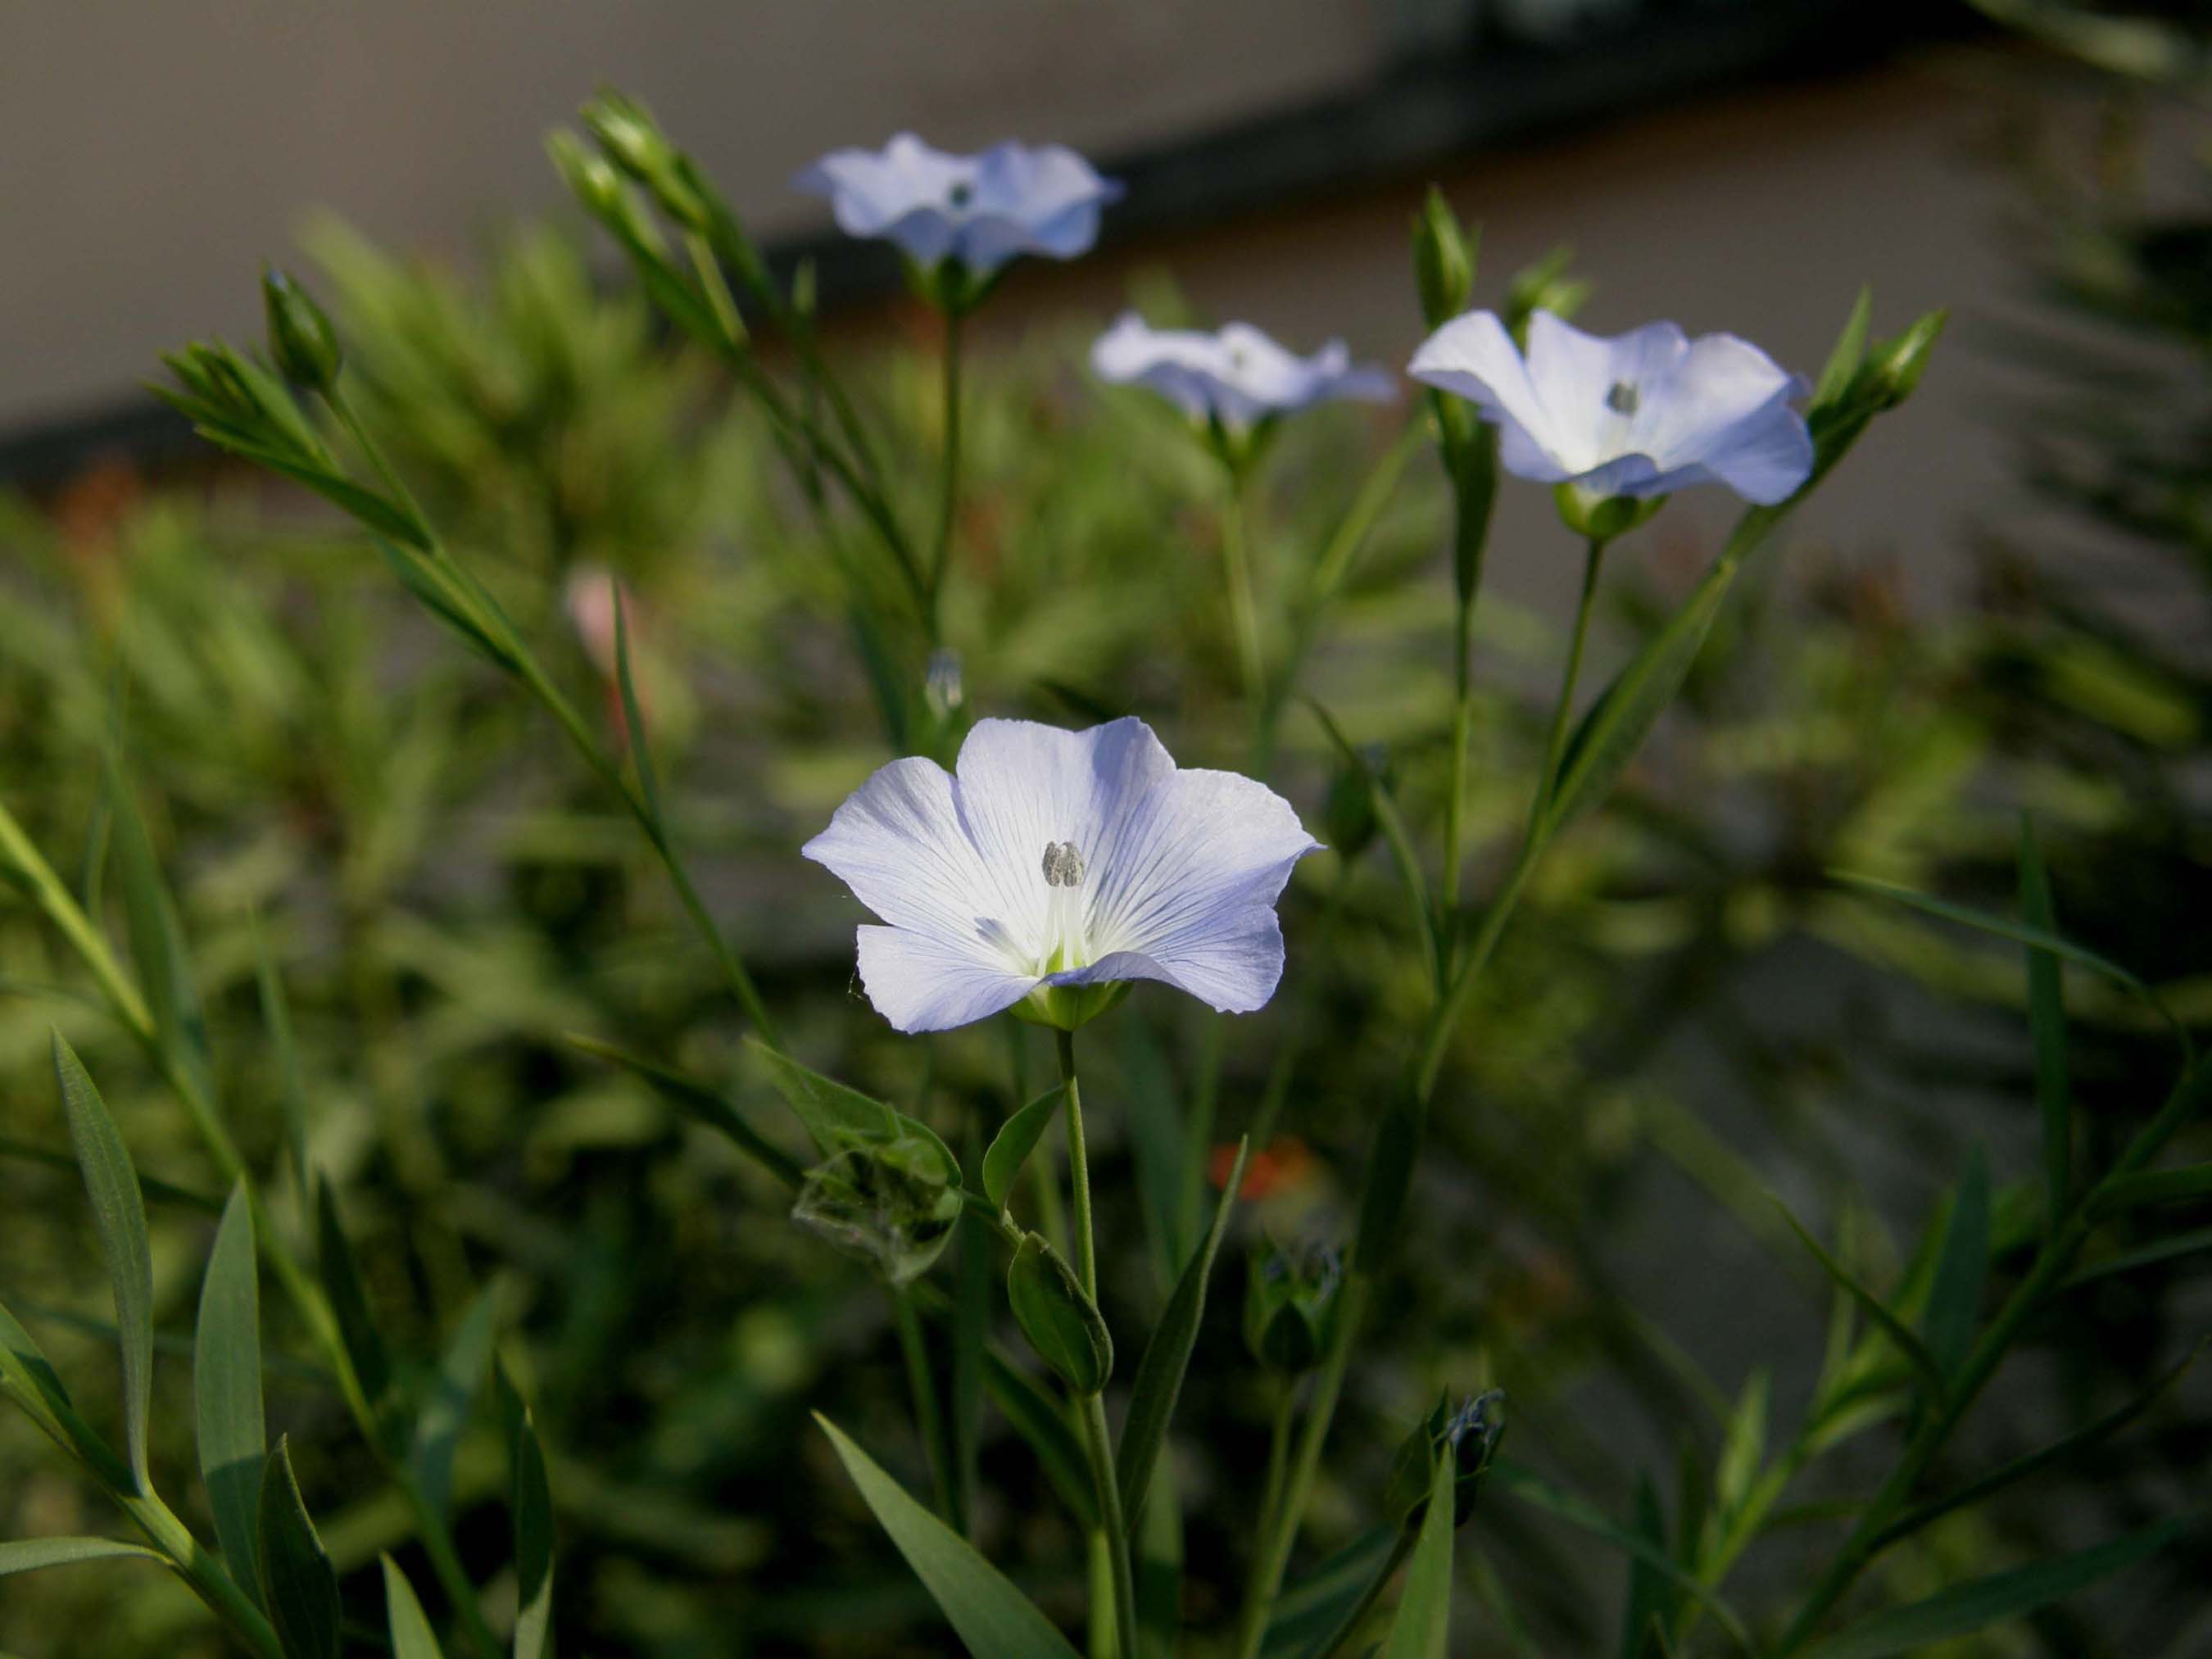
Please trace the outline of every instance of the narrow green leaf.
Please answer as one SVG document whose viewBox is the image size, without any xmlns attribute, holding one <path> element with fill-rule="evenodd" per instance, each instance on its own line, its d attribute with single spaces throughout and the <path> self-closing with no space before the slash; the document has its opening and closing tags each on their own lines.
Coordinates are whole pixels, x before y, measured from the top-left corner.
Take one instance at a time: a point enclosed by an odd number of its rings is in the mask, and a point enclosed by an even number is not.
<svg viewBox="0 0 2212 1659">
<path fill-rule="evenodd" d="M 2061 1288 L 2068 1289 L 2212 1248 L 2212 1228 L 2202 1228 L 2164 1238 L 2142 1247 L 2091 1263 L 2074 1272 Z"/>
<path fill-rule="evenodd" d="M 1020 1109 L 1003 1124 L 984 1155 L 982 1175 L 985 1193 L 992 1205 L 1002 1210 L 1023 1166 L 1050 1124 L 1064 1097 L 1064 1088 L 1056 1086 Z"/>
<path fill-rule="evenodd" d="M 975 1524 L 984 1390 L 984 1358 L 993 1320 L 992 1285 L 997 1230 L 972 1207 L 964 1206 L 956 1226 L 952 1301 L 952 1351 L 947 1409 L 951 1427 L 952 1519 L 963 1530 L 972 1534 Z M 981 1127 L 976 1114 L 969 1113 L 963 1150 L 970 1162 L 981 1162 Z"/>
<path fill-rule="evenodd" d="M 1099 1526 L 1097 1500 L 1085 1451 L 1073 1432 L 1060 1404 L 1031 1378 L 994 1348 L 986 1348 L 983 1383 L 991 1398 L 1037 1458 L 1042 1469 L 1077 1523 L 1086 1533 Z"/>
<path fill-rule="evenodd" d="M 1730 588 L 1737 566 L 1723 559 L 1714 566 L 1656 636 L 1623 668 L 1585 714 L 1568 742 L 1540 830 L 1545 838 L 1555 834 L 1577 813 L 1598 805 L 1611 790 L 1685 681 Z"/>
<path fill-rule="evenodd" d="M 1076 1659 L 1075 1650 L 1046 1618 L 1000 1571 L 902 1487 L 825 1417 L 815 1417 L 872 1512 L 937 1603 L 974 1659 Z"/>
<path fill-rule="evenodd" d="M 266 1460 L 259 1500 L 259 1573 L 270 1616 L 288 1659 L 337 1659 L 341 1646 L 338 1588 L 335 1572 L 304 1506 L 289 1456 L 288 1438 L 282 1437 Z"/>
<path fill-rule="evenodd" d="M 1876 1552 L 1918 1531 L 1942 1516 L 1978 1502 L 2046 1468 L 2094 1447 L 2143 1414 L 2191 1368 L 2205 1345 L 2203 1341 L 2179 1363 L 2168 1370 L 2150 1389 L 2114 1411 L 2049 1445 L 2014 1460 L 1954 1492 L 1916 1507 L 1886 1528 L 1871 1541 L 1870 1548 Z"/>
<path fill-rule="evenodd" d="M 203 1013 L 172 896 L 164 883 L 144 819 L 116 753 L 111 749 L 105 759 L 106 799 L 114 825 L 113 842 L 131 954 L 162 1051 L 197 1081 L 205 1082 L 207 1039 Z"/>
<path fill-rule="evenodd" d="M 2035 1061 L 2035 1092 L 2039 1111 L 2047 1183 L 2047 1226 L 2055 1231 L 2071 1200 L 2071 1104 L 2062 972 L 2058 957 L 2051 951 L 2030 945 L 2026 951 L 2029 1016 Z M 2055 936 L 2057 929 L 2047 877 L 2031 818 L 2023 813 L 2021 826 L 2020 877 L 2021 916 L 2027 927 Z"/>
<path fill-rule="evenodd" d="M 1887 1659 L 1888 1656 L 1923 1652 L 1935 1644 L 1972 1634 L 2076 1594 L 2162 1548 L 2193 1524 L 2193 1517 L 2179 1517 L 2106 1544 L 1960 1585 L 1919 1602 L 1880 1613 L 1805 1651 L 1804 1659 Z"/>
<path fill-rule="evenodd" d="M 1768 1194 L 1768 1197 L 1829 1276 L 1882 1331 L 1918 1373 L 1931 1401 L 1941 1401 L 1946 1391 L 1942 1371 L 1921 1340 L 1873 1291 L 1850 1273 L 1792 1213 L 1777 1194 Z"/>
<path fill-rule="evenodd" d="M 387 1553 L 380 1558 L 387 1604 L 387 1626 L 393 1659 L 444 1659 L 435 1635 L 407 1578 Z"/>
<path fill-rule="evenodd" d="M 79 1459 L 97 1480 L 114 1492 L 129 1492 L 134 1480 L 131 1472 L 76 1412 L 64 1384 L 37 1343 L 4 1306 L 0 1304 L 0 1396 L 13 1401 L 52 1441 Z"/>
<path fill-rule="evenodd" d="M 287 1153 L 297 1192 L 304 1195 L 311 1189 L 307 1160 L 307 1109 L 289 1006 L 281 975 L 258 919 L 254 927 L 258 988 L 263 1019 L 276 1064 L 279 1101 L 284 1121 Z"/>
<path fill-rule="evenodd" d="M 1113 1346 L 1109 1331 L 1092 1298 L 1085 1293 L 1070 1265 L 1042 1235 L 1031 1231 L 1024 1237 L 1009 1266 L 1006 1281 L 1008 1299 L 1017 1322 L 1032 1349 L 1078 1395 L 1091 1396 L 1103 1390 L 1113 1372 Z"/>
<path fill-rule="evenodd" d="M 1755 1650 L 1742 1620 L 1718 1594 L 1676 1565 L 1663 1549 L 1656 1548 L 1650 1540 L 1624 1528 L 1585 1500 L 1558 1488 L 1528 1468 L 1502 1458 L 1492 1462 L 1487 1480 L 1518 1497 L 1650 1565 L 1682 1590 L 1698 1601 L 1743 1651 Z"/>
<path fill-rule="evenodd" d="M 652 1087 L 662 1098 L 684 1115 L 720 1133 L 774 1176 L 794 1190 L 803 1185 L 806 1171 L 795 1159 L 763 1136 L 725 1097 L 706 1084 L 652 1060 L 591 1037 L 572 1033 L 566 1039 L 572 1048 L 626 1069 Z"/>
<path fill-rule="evenodd" d="M 1163 1450 L 1203 1318 L 1210 1274 L 1241 1186 L 1249 1148 L 1249 1139 L 1240 1139 L 1232 1167 L 1205 1240 L 1182 1274 L 1140 1359 L 1117 1454 L 1117 1477 L 1126 1522 L 1133 1537 L 1136 1534 L 1155 1468 Z"/>
<path fill-rule="evenodd" d="M 488 1288 L 478 1294 L 462 1317 L 445 1350 L 416 1419 L 412 1459 L 416 1480 L 432 1513 L 443 1516 L 449 1508 L 453 1457 L 490 1362 L 496 1330 L 497 1301 L 495 1291 Z"/>
<path fill-rule="evenodd" d="M 1261 1650 L 1267 1659 L 1289 1659 L 1290 1656 L 1334 1655 L 1354 1634 L 1346 1621 L 1376 1603 L 1413 1546 L 1395 1528 L 1385 1525 L 1370 1528 L 1284 1589 L 1273 1604 Z"/>
<path fill-rule="evenodd" d="M 1956 1375 L 1972 1344 L 1986 1280 L 1990 1250 L 1990 1186 L 1986 1161 L 1978 1144 L 1969 1153 L 1966 1170 L 1953 1200 L 1921 1327 L 1929 1352 L 1947 1379 Z"/>
<path fill-rule="evenodd" d="M 744 1039 L 747 1048 L 763 1063 L 774 1086 L 809 1131 L 825 1157 L 854 1147 L 908 1134 L 933 1142 L 943 1156 L 948 1173 L 957 1180 L 960 1165 L 943 1140 L 924 1124 L 858 1091 L 814 1071 L 752 1036 Z"/>
<path fill-rule="evenodd" d="M 1404 1589 L 1382 1653 L 1382 1659 L 1445 1659 L 1449 1644 L 1453 1547 L 1455 1530 L 1454 1490 L 1456 1470 L 1455 1456 L 1448 1447 L 1436 1460 L 1429 1501 L 1411 1560 Z"/>
<path fill-rule="evenodd" d="M 143 1173 L 138 1176 L 143 1197 L 150 1204 L 171 1204 L 198 1212 L 209 1217 L 219 1217 L 224 1210 L 224 1200 L 207 1194 L 185 1188 Z M 18 1159 L 57 1170 L 74 1173 L 79 1169 L 73 1152 L 65 1152 L 0 1136 L 0 1157 Z"/>
<path fill-rule="evenodd" d="M 204 1276 L 195 1337 L 193 1376 L 199 1462 L 223 1559 L 248 1598 L 260 1604 L 258 1571 L 259 1492 L 266 1462 L 257 1261 L 253 1221 L 245 1182 L 239 1182 L 225 1210 Z"/>
<path fill-rule="evenodd" d="M 649 817 L 657 826 L 664 822 L 659 786 L 641 709 L 634 683 L 623 584 L 618 577 L 609 577 L 616 623 L 616 657 L 618 688 L 627 730 L 629 745 Z"/>
<path fill-rule="evenodd" d="M 504 1365 L 494 1361 L 495 1386 L 507 1431 L 513 1472 L 512 1514 L 519 1607 L 513 1643 L 514 1659 L 546 1659 L 552 1650 L 551 1622 L 554 1562 L 553 1516 L 548 1471 L 530 1410 L 507 1376 Z"/>
<path fill-rule="evenodd" d="M 1833 404 L 1850 385 L 1863 360 L 1871 319 L 1872 295 L 1870 285 L 1862 286 L 1853 307 L 1816 383 L 1811 403 L 1814 407 Z"/>
<path fill-rule="evenodd" d="M 167 1565 L 167 1559 L 154 1549 L 133 1543 L 89 1537 L 51 1537 L 25 1540 L 0 1541 L 0 1577 L 84 1562 L 118 1559 L 141 1559 Z"/>
<path fill-rule="evenodd" d="M 1644 1557 L 1636 1556 L 1629 1560 L 1629 1583 L 1618 1650 L 1620 1659 L 1644 1659 L 1651 1651 L 1654 1629 L 1664 1630 L 1672 1613 L 1674 1595 L 1669 1577 L 1656 1570 Z M 1636 1486 L 1633 1531 L 1663 1556 L 1670 1557 L 1663 1511 L 1656 1488 L 1647 1474 L 1639 1473 Z"/>
<path fill-rule="evenodd" d="M 147 1449 L 153 1361 L 152 1266 L 143 1199 L 130 1155 L 100 1093 L 67 1042 L 56 1031 L 51 1039 L 55 1072 L 111 1280 L 123 1370 L 126 1452 L 139 1494 L 152 1493 Z"/>
<path fill-rule="evenodd" d="M 346 1351 L 364 1396 L 373 1408 L 380 1407 L 389 1389 L 392 1373 L 386 1348 L 373 1314 L 356 1255 L 338 1213 L 334 1191 L 327 1177 L 316 1181 L 316 1207 L 319 1270 Z"/>
<path fill-rule="evenodd" d="M 2156 1007 L 2158 1000 L 2147 985 L 2130 971 L 2048 930 L 1939 899 L 1892 882 L 1846 871 L 1832 870 L 1827 872 L 1831 880 L 1866 896 L 1890 900 L 1937 917 L 2064 958 L 2095 972 Z"/>
<path fill-rule="evenodd" d="M 2148 1205 L 2197 1199 L 2212 1194 L 2212 1161 L 2176 1169 L 2149 1171 L 2111 1180 L 2099 1188 L 2093 1206 L 2093 1213 L 2100 1219 Z"/>
</svg>

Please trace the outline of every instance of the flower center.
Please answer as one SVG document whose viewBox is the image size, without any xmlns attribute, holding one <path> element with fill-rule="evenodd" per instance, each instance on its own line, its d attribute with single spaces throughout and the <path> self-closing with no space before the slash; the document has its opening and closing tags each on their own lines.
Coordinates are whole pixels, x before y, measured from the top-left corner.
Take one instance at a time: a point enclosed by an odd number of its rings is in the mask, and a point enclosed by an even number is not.
<svg viewBox="0 0 2212 1659">
<path fill-rule="evenodd" d="M 1089 954 L 1085 929 L 1084 862 L 1073 842 L 1048 842 L 1042 854 L 1042 870 L 1048 890 L 1047 911 L 1038 972 L 1048 974 L 1088 965 Z"/>
<path fill-rule="evenodd" d="M 1640 392 L 1636 384 L 1626 380 L 1614 382 L 1604 398 L 1606 406 L 1614 413 L 1623 416 L 1633 416 L 1638 411 L 1640 403 Z"/>
<path fill-rule="evenodd" d="M 949 205 L 957 210 L 966 210 L 971 204 L 974 198 L 974 190 L 972 185 L 965 181 L 952 184 L 948 194 Z"/>
</svg>

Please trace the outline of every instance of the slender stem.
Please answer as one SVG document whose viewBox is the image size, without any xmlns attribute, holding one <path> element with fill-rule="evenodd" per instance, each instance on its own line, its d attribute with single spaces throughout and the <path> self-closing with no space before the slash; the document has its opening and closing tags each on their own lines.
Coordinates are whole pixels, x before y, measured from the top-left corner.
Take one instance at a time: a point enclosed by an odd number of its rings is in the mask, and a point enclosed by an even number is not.
<svg viewBox="0 0 2212 1659">
<path fill-rule="evenodd" d="M 1243 478 L 1233 470 L 1229 472 L 1220 529 L 1224 573 L 1247 708 L 1256 732 L 1260 730 L 1266 690 L 1264 653 L 1252 582 L 1250 551 Z"/>
<path fill-rule="evenodd" d="M 1455 936 L 1455 920 L 1459 906 L 1462 880 L 1463 816 L 1467 783 L 1468 753 L 1472 727 L 1472 644 L 1474 607 L 1470 596 L 1457 600 L 1454 651 L 1455 682 L 1449 775 L 1445 807 L 1443 860 L 1440 890 L 1440 904 L 1446 928 Z"/>
<path fill-rule="evenodd" d="M 1559 769 L 1564 754 L 1606 542 L 1593 537 L 1589 543 L 1582 585 L 1560 696 L 1553 714 L 1547 744 L 1545 759 L 1530 818 L 1530 838 L 1534 840 L 1555 791 Z"/>
<path fill-rule="evenodd" d="M 2212 1061 L 2199 1061 L 2189 1069 L 2151 1122 L 2143 1127 L 2096 1187 L 2075 1200 L 2064 1224 L 2047 1241 L 2029 1271 L 1971 1349 L 1938 1409 L 1929 1413 L 1880 1490 L 1862 1511 L 1849 1536 L 1771 1652 L 1781 1659 L 1802 1648 L 1875 1555 L 1896 1538 L 1885 1535 L 1889 1522 L 1995 1374 L 2025 1324 L 2062 1285 L 2095 1225 L 2095 1206 L 2114 1183 L 2151 1164 L 2178 1129 L 2212 1103 Z"/>
<path fill-rule="evenodd" d="M 943 410 L 944 440 L 939 519 L 928 574 L 927 627 L 933 648 L 941 641 L 941 604 L 957 512 L 959 472 L 962 460 L 961 389 L 963 326 L 963 314 L 957 309 L 946 310 L 943 362 Z"/>
<path fill-rule="evenodd" d="M 205 1606 L 232 1629 L 244 1644 L 262 1659 L 284 1659 L 274 1628 L 216 1559 L 211 1556 L 159 1497 L 118 1492 L 114 1495 L 135 1523 L 170 1561 Z"/>
<path fill-rule="evenodd" d="M 945 1424 L 918 1314 L 911 1296 L 903 1286 L 892 1290 L 896 1325 L 908 1375 L 917 1421 L 921 1428 L 939 1512 L 950 1523 L 956 1523 L 951 1455 L 946 1442 Z"/>
<path fill-rule="evenodd" d="M 1259 1543 L 1249 1568 L 1238 1625 L 1239 1651 L 1248 1651 L 1255 1629 L 1263 1637 L 1266 1622 L 1264 1607 L 1271 1598 L 1273 1588 L 1265 1582 L 1272 1528 L 1276 1522 L 1287 1475 L 1295 1408 L 1296 1382 L 1279 1377 L 1276 1383 L 1276 1399 L 1271 1413 L 1269 1449 L 1258 1512 L 1260 1522 Z"/>
<path fill-rule="evenodd" d="M 1112 1584 L 1118 1654 L 1124 1659 L 1135 1659 L 1138 1654 L 1133 1569 L 1102 1394 L 1086 1395 L 1082 1403 L 1085 1438 L 1100 1507 L 1101 1529 L 1105 1534 Z"/>
<path fill-rule="evenodd" d="M 1258 1579 L 1261 1594 L 1251 1601 L 1238 1659 L 1254 1659 L 1258 1652 L 1312 1492 L 1330 1426 L 1347 1371 L 1354 1334 L 1363 1316 L 1369 1288 L 1365 1274 L 1348 1274 L 1341 1291 L 1336 1324 L 1301 1431 L 1280 1510 L 1263 1522 L 1264 1544 Z"/>
<path fill-rule="evenodd" d="M 1096 1301 L 1097 1294 L 1097 1265 L 1087 1152 L 1072 1032 L 1061 1030 L 1054 1031 L 1060 1076 L 1065 1091 L 1063 1109 L 1070 1161 L 1074 1231 L 1079 1278 L 1085 1295 Z"/>
</svg>

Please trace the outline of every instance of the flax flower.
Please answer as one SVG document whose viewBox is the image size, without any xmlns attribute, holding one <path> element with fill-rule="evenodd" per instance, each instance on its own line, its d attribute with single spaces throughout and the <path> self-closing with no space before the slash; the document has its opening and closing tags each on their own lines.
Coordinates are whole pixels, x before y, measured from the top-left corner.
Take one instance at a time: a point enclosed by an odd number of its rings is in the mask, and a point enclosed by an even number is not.
<svg viewBox="0 0 2212 1659">
<path fill-rule="evenodd" d="M 1091 361 L 1095 373 L 1110 383 L 1141 385 L 1173 402 L 1195 422 L 1218 421 L 1231 431 L 1243 431 L 1265 421 L 1335 398 L 1386 403 L 1397 394 L 1390 374 L 1377 367 L 1352 364 L 1344 342 L 1333 339 L 1310 356 L 1300 357 L 1253 325 L 1234 322 L 1216 331 L 1152 329 L 1133 313 L 1125 314 L 1093 344 Z"/>
<path fill-rule="evenodd" d="M 872 1003 L 901 1031 L 949 1030 L 1011 1009 L 1045 1023 L 1071 1027 L 1110 1004 L 1133 980 L 1171 984 L 1224 1012 L 1251 1012 L 1270 1000 L 1282 973 L 1285 949 L 1274 906 L 1297 860 L 1318 848 L 1287 803 L 1258 782 L 1229 772 L 1179 769 L 1144 722 L 1129 717 L 1077 732 L 1024 720 L 983 720 L 968 735 L 951 773 L 926 757 L 896 760 L 878 770 L 803 850 L 836 875 L 883 922 L 858 928 L 859 975 Z"/>
</svg>

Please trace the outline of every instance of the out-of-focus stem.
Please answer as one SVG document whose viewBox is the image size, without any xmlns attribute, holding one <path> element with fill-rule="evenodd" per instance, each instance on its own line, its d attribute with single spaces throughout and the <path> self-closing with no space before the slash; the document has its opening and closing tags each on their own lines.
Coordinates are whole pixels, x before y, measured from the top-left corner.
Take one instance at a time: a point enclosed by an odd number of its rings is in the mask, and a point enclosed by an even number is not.
<svg viewBox="0 0 2212 1659">
<path fill-rule="evenodd" d="M 949 309 L 945 315 L 943 359 L 943 460 L 939 523 L 928 572 L 927 627 L 932 647 L 941 642 L 941 607 L 959 501 L 958 486 L 962 459 L 961 392 L 963 322 L 960 311 Z"/>
</svg>

